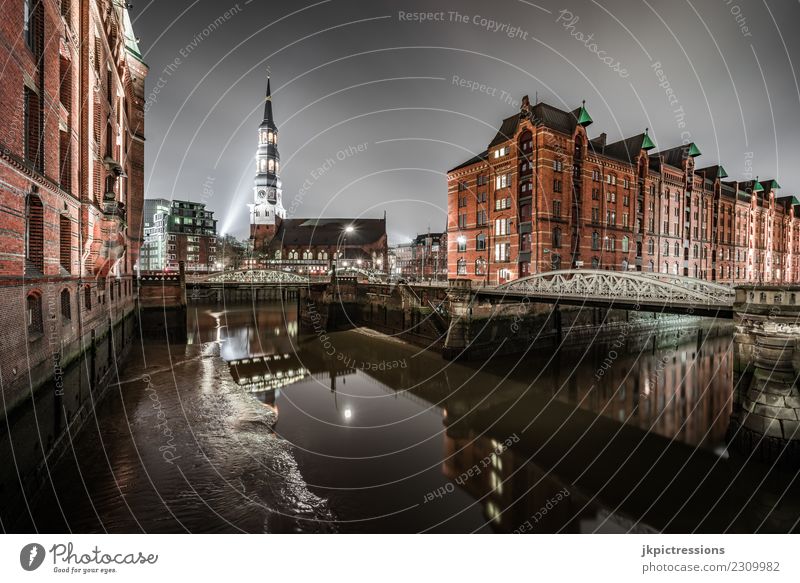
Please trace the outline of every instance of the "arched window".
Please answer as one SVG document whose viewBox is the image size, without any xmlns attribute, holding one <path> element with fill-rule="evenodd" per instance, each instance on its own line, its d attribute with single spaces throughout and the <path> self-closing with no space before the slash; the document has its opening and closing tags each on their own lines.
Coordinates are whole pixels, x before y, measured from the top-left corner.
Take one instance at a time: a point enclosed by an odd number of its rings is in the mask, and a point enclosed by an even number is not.
<svg viewBox="0 0 800 583">
<path fill-rule="evenodd" d="M 457 260 L 457 274 L 460 275 L 467 275 L 466 260 L 462 258 Z"/>
<path fill-rule="evenodd" d="M 699 258 L 699 248 L 697 244 L 696 244 L 694 245 L 693 246 L 693 258 L 695 259 Z"/>
<path fill-rule="evenodd" d="M 595 232 L 592 233 L 592 249 L 595 250 L 599 250 L 600 248 L 600 238 L 599 233 L 595 231 Z"/>
<path fill-rule="evenodd" d="M 669 266 L 667 261 L 666 263 L 665 261 L 664 266 L 662 269 L 662 273 L 667 274 L 669 271 Z"/>
<path fill-rule="evenodd" d="M 655 244 L 654 243 L 654 239 L 649 239 L 648 242 L 648 254 L 653 255 L 655 250 L 654 248 Z"/>
<path fill-rule="evenodd" d="M 654 264 L 653 260 L 650 260 L 648 266 L 648 270 L 649 272 L 653 272 L 654 270 Z"/>
<path fill-rule="evenodd" d="M 628 271 L 629 265 L 629 263 L 627 259 L 623 259 L 621 263 L 621 270 L 624 271 Z"/>
<path fill-rule="evenodd" d="M 680 255 L 680 246 L 678 242 L 675 242 L 674 245 L 674 255 L 677 257 L 681 256 Z"/>
<path fill-rule="evenodd" d="M 679 272 L 679 266 L 678 262 L 675 262 L 674 265 L 674 269 L 673 274 L 677 275 Z"/>
<path fill-rule="evenodd" d="M 63 319 L 70 320 L 71 318 L 71 309 L 70 294 L 68 289 L 62 289 L 60 296 L 61 314 Z"/>
<path fill-rule="evenodd" d="M 668 241 L 664 243 L 664 256 L 667 257 L 669 256 L 670 246 L 669 242 Z"/>
<path fill-rule="evenodd" d="M 274 253 L 274 259 L 276 260 L 280 260 L 282 259 L 282 255 L 281 250 L 276 250 Z"/>
<path fill-rule="evenodd" d="M 299 257 L 299 255 L 297 251 L 295 250 L 291 250 L 288 255 L 288 259 L 293 260 L 297 260 Z"/>
<path fill-rule="evenodd" d="M 530 131 L 526 131 L 521 134 L 519 141 L 519 147 L 520 151 L 524 156 L 532 152 L 532 134 Z"/>
<path fill-rule="evenodd" d="M 599 259 L 598 257 L 593 257 L 592 260 L 592 268 L 594 269 L 598 269 L 600 264 Z"/>
<path fill-rule="evenodd" d="M 29 335 L 41 334 L 43 330 L 42 301 L 41 294 L 38 292 L 30 292 L 26 298 L 27 318 L 27 329 Z"/>
<path fill-rule="evenodd" d="M 625 235 L 622 239 L 622 252 L 628 253 L 629 249 L 629 238 Z"/>
<path fill-rule="evenodd" d="M 476 250 L 478 251 L 482 251 L 486 249 L 486 236 L 483 234 L 479 234 L 476 238 Z"/>
<path fill-rule="evenodd" d="M 554 253 L 551 257 L 551 268 L 555 271 L 561 269 L 561 259 L 560 255 Z"/>
<path fill-rule="evenodd" d="M 84 306 L 86 311 L 90 311 L 92 307 L 92 302 L 91 287 L 87 284 L 84 288 Z"/>
<path fill-rule="evenodd" d="M 483 258 L 478 258 L 475 262 L 475 275 L 485 275 L 486 264 L 486 260 Z"/>
<path fill-rule="evenodd" d="M 44 215 L 44 208 L 41 200 L 37 194 L 28 194 L 26 201 L 27 210 L 26 217 L 25 249 L 27 262 L 33 267 L 41 272 L 45 271 L 44 270 L 43 233 Z"/>
<path fill-rule="evenodd" d="M 307 250 L 303 252 L 303 259 L 305 260 L 309 260 L 313 259 L 313 253 L 310 251 L 312 250 Z"/>
</svg>

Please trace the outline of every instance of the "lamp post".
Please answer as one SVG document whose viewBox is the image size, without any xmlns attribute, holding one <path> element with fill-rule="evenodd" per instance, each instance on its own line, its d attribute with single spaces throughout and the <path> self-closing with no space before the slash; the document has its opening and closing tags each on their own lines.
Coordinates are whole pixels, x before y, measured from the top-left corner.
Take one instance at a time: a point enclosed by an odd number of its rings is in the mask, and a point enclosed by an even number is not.
<svg viewBox="0 0 800 583">
<path fill-rule="evenodd" d="M 342 243 L 340 247 L 344 247 L 342 261 L 344 267 L 346 267 L 346 245 L 347 235 L 355 231 L 353 225 L 349 225 L 343 229 L 340 239 Z M 340 252 L 337 248 L 337 257 L 336 257 L 334 273 L 339 264 L 340 260 L 338 256 Z"/>
</svg>

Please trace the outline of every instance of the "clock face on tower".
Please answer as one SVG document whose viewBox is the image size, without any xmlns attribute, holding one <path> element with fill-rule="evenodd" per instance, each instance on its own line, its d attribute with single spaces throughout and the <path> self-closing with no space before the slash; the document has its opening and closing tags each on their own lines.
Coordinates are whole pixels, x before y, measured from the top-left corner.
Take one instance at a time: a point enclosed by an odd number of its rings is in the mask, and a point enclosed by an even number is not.
<svg viewBox="0 0 800 583">
<path fill-rule="evenodd" d="M 259 190 L 258 193 L 258 198 L 261 202 L 262 201 L 266 198 L 266 192 L 263 190 Z"/>
</svg>

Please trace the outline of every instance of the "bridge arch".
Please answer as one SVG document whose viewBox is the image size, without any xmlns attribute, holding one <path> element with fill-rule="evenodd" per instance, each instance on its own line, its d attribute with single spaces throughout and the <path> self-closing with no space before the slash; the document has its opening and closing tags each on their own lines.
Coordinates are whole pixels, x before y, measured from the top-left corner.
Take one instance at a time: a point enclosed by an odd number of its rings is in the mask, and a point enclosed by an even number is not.
<svg viewBox="0 0 800 583">
<path fill-rule="evenodd" d="M 732 307 L 734 296 L 733 289 L 724 285 L 699 279 L 671 274 L 614 271 L 589 269 L 559 270 L 536 274 L 505 283 L 497 287 L 495 291 L 550 298 L 569 298 L 591 300 L 620 300 L 658 302 L 680 304 L 689 304 L 696 303 L 708 306 Z"/>
</svg>

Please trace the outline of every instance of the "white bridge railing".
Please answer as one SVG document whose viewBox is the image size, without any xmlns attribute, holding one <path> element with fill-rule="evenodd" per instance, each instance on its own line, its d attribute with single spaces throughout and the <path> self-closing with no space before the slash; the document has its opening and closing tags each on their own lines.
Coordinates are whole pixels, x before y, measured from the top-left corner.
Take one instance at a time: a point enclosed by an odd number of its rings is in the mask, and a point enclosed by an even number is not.
<svg viewBox="0 0 800 583">
<path fill-rule="evenodd" d="M 255 269 L 220 272 L 208 275 L 193 275 L 187 276 L 187 281 L 197 283 L 215 283 L 260 284 L 295 284 L 308 283 L 310 278 L 289 272 L 275 270 Z"/>
<path fill-rule="evenodd" d="M 731 287 L 716 283 L 682 276 L 664 274 L 580 269 L 582 270 L 563 270 L 541 273 L 509 282 L 493 288 L 492 292 L 553 298 L 561 298 L 565 297 L 590 300 L 624 300 L 641 302 L 645 301 L 667 304 L 701 304 L 707 306 L 732 307 L 735 293 Z"/>
</svg>

